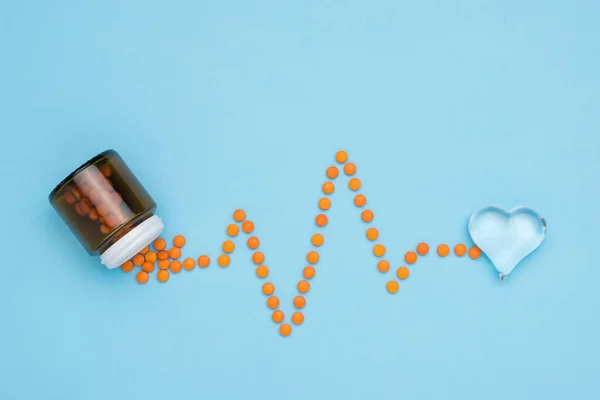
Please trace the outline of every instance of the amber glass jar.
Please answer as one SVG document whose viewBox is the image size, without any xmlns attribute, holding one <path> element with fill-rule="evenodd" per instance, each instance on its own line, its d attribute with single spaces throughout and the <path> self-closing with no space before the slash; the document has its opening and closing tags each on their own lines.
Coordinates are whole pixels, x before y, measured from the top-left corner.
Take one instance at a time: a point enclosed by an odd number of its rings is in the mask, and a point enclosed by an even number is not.
<svg viewBox="0 0 600 400">
<path fill-rule="evenodd" d="M 109 268 L 118 267 L 149 244 L 160 235 L 164 227 L 160 218 L 155 215 L 157 205 L 116 151 L 108 150 L 91 159 L 69 175 L 49 194 L 49 201 L 91 255 L 99 255 L 103 264 Z"/>
</svg>

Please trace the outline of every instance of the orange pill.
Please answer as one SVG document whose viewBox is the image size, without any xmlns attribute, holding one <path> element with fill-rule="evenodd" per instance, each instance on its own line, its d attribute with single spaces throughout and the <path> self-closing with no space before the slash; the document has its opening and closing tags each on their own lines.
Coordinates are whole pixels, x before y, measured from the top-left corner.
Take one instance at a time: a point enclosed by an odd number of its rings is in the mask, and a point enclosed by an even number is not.
<svg viewBox="0 0 600 400">
<path fill-rule="evenodd" d="M 473 259 L 476 259 L 480 257 L 481 253 L 480 249 L 478 247 L 474 246 L 469 249 L 469 257 Z"/>
<path fill-rule="evenodd" d="M 298 309 L 301 309 L 305 307 L 306 303 L 306 301 L 304 297 L 302 296 L 296 296 L 293 301 L 294 306 Z"/>
<path fill-rule="evenodd" d="M 344 172 L 349 176 L 354 175 L 356 172 L 356 167 L 354 163 L 346 163 L 344 167 Z"/>
<path fill-rule="evenodd" d="M 147 272 L 143 271 L 139 271 L 136 276 L 136 280 L 141 284 L 144 284 L 148 282 L 149 278 L 149 276 Z"/>
<path fill-rule="evenodd" d="M 284 314 L 281 310 L 277 310 L 272 313 L 272 320 L 276 323 L 281 323 L 284 319 Z"/>
<path fill-rule="evenodd" d="M 410 251 L 405 254 L 405 259 L 406 263 L 411 264 L 415 263 L 417 259 L 417 254 L 411 251 Z"/>
<path fill-rule="evenodd" d="M 265 265 L 261 265 L 257 267 L 256 271 L 256 275 L 260 278 L 265 278 L 267 277 L 269 272 L 268 267 L 264 266 Z"/>
<path fill-rule="evenodd" d="M 316 225 L 320 227 L 324 227 L 327 224 L 328 220 L 327 216 L 326 216 L 323 214 L 318 214 L 315 220 Z"/>
<path fill-rule="evenodd" d="M 161 282 L 163 283 L 167 281 L 168 280 L 170 275 L 168 271 L 166 270 L 159 270 L 157 274 L 157 279 Z"/>
<path fill-rule="evenodd" d="M 377 269 L 382 273 L 387 273 L 390 268 L 390 263 L 386 260 L 380 260 L 377 265 Z"/>
<path fill-rule="evenodd" d="M 362 207 L 366 205 L 366 198 L 364 195 L 360 194 L 359 194 L 355 196 L 354 200 L 354 204 L 358 207 Z"/>
<path fill-rule="evenodd" d="M 100 229 L 101 233 L 105 234 L 105 235 L 109 233 L 111 229 L 107 226 L 105 225 L 101 225 Z"/>
<path fill-rule="evenodd" d="M 149 250 L 149 246 L 147 246 L 143 248 L 139 253 L 140 254 L 145 255 Z"/>
<path fill-rule="evenodd" d="M 304 317 L 302 313 L 300 312 L 295 312 L 292 316 L 292 321 L 295 325 L 299 325 L 303 323 L 304 319 Z"/>
<path fill-rule="evenodd" d="M 194 269 L 195 267 L 195 263 L 194 259 L 190 258 L 186 258 L 183 263 L 183 267 L 187 270 L 189 271 Z"/>
<path fill-rule="evenodd" d="M 267 306 L 272 309 L 274 309 L 278 307 L 279 305 L 279 299 L 275 296 L 270 296 L 267 300 Z"/>
<path fill-rule="evenodd" d="M 429 246 L 426 243 L 422 242 L 418 244 L 416 249 L 418 254 L 420 255 L 424 255 L 428 254 L 429 250 Z"/>
<path fill-rule="evenodd" d="M 180 261 L 178 260 L 174 260 L 170 263 L 169 268 L 173 273 L 179 273 L 182 269 L 182 265 Z"/>
<path fill-rule="evenodd" d="M 253 236 L 254 237 L 250 237 L 247 241 L 247 244 L 250 249 L 255 249 L 259 247 L 260 242 L 258 238 Z"/>
<path fill-rule="evenodd" d="M 169 257 L 173 259 L 178 259 L 181 255 L 181 249 L 178 247 L 174 247 L 169 250 Z"/>
<path fill-rule="evenodd" d="M 157 253 L 156 253 L 153 251 L 148 251 L 145 255 L 145 260 L 149 262 L 155 262 L 157 259 Z"/>
<path fill-rule="evenodd" d="M 467 249 L 465 245 L 463 244 L 459 244 L 455 246 L 454 251 L 457 256 L 461 257 L 465 255 L 467 251 Z"/>
<path fill-rule="evenodd" d="M 438 256 L 445 257 L 448 255 L 450 250 L 448 245 L 444 244 L 440 244 L 437 249 Z"/>
<path fill-rule="evenodd" d="M 388 292 L 392 294 L 397 292 L 399 288 L 399 286 L 398 282 L 394 281 L 389 281 L 386 286 Z"/>
<path fill-rule="evenodd" d="M 122 270 L 127 273 L 132 271 L 134 269 L 134 265 L 132 261 L 126 261 L 125 263 L 121 265 Z"/>
<path fill-rule="evenodd" d="M 103 203 L 96 206 L 96 211 L 98 214 L 98 215 L 103 217 L 107 215 L 110 211 L 110 208 L 108 204 L 104 203 Z M 82 203 L 77 203 L 80 204 Z"/>
<path fill-rule="evenodd" d="M 235 247 L 235 246 L 233 242 L 229 240 L 228 240 L 223 243 L 222 248 L 225 253 L 231 253 L 234 251 Z"/>
<path fill-rule="evenodd" d="M 306 266 L 303 271 L 303 276 L 307 279 L 313 279 L 316 273 L 315 268 L 311 266 Z"/>
<path fill-rule="evenodd" d="M 407 267 L 401 266 L 403 267 L 398 268 L 397 272 L 397 276 L 398 278 L 403 280 L 409 277 L 409 271 Z"/>
<path fill-rule="evenodd" d="M 230 263 L 230 258 L 228 255 L 224 254 L 223 254 L 219 256 L 217 261 L 220 266 L 223 267 L 227 267 Z"/>
<path fill-rule="evenodd" d="M 363 221 L 368 223 L 372 221 L 374 217 L 374 215 L 372 211 L 370 210 L 364 210 L 361 215 L 361 217 Z"/>
<path fill-rule="evenodd" d="M 339 175 L 339 171 L 337 167 L 333 166 L 327 167 L 326 174 L 329 179 L 335 179 Z"/>
<path fill-rule="evenodd" d="M 254 253 L 253 252 L 252 258 L 253 262 L 258 265 L 263 263 L 265 258 L 263 253 L 258 251 Z"/>
<path fill-rule="evenodd" d="M 158 260 L 165 260 L 169 258 L 169 252 L 165 250 L 162 250 L 158 252 L 157 255 Z"/>
<path fill-rule="evenodd" d="M 199 256 L 197 261 L 199 266 L 202 268 L 205 268 L 209 266 L 210 264 L 210 259 L 209 257 L 205 255 L 200 255 L 202 256 Z"/>
<path fill-rule="evenodd" d="M 318 205 L 321 210 L 327 210 L 330 208 L 331 204 L 331 203 L 330 199 L 326 198 L 322 198 L 321 200 L 320 198 Z"/>
<path fill-rule="evenodd" d="M 239 228 L 237 224 L 229 224 L 227 228 L 227 234 L 232 237 L 233 237 L 237 236 L 239 232 Z"/>
<path fill-rule="evenodd" d="M 173 245 L 180 248 L 184 246 L 186 242 L 186 241 L 185 237 L 182 235 L 176 235 L 173 239 Z"/>
<path fill-rule="evenodd" d="M 254 224 L 252 221 L 248 220 L 247 220 L 242 223 L 242 229 L 245 233 L 249 233 L 253 232 L 254 228 Z"/>
<path fill-rule="evenodd" d="M 376 257 L 382 257 L 385 255 L 386 249 L 384 245 L 380 244 L 376 244 L 373 249 L 373 252 Z"/>
<path fill-rule="evenodd" d="M 98 220 L 99 217 L 95 209 L 92 209 L 88 215 L 89 218 L 94 221 L 97 220 Z"/>
<path fill-rule="evenodd" d="M 297 286 L 299 292 L 302 293 L 306 293 L 309 291 L 310 287 L 309 281 L 303 280 L 299 282 Z"/>
<path fill-rule="evenodd" d="M 314 234 L 311 239 L 311 243 L 315 246 L 317 247 L 321 246 L 324 242 L 324 237 L 320 234 Z"/>
<path fill-rule="evenodd" d="M 269 282 L 263 284 L 262 289 L 263 294 L 268 295 L 272 295 L 274 292 L 275 288 L 273 284 Z"/>
<path fill-rule="evenodd" d="M 142 266 L 142 270 L 149 273 L 154 271 L 155 268 L 154 263 L 149 262 L 145 261 Z"/>
<path fill-rule="evenodd" d="M 326 194 L 331 194 L 334 192 L 335 186 L 332 182 L 325 182 L 322 186 L 322 191 Z"/>
<path fill-rule="evenodd" d="M 246 214 L 244 210 L 239 209 L 234 212 L 233 217 L 235 221 L 240 222 L 244 221 L 245 217 L 246 219 Z"/>
<path fill-rule="evenodd" d="M 342 150 L 341 150 L 337 152 L 335 157 L 337 162 L 342 164 L 346 162 L 348 160 L 348 156 L 346 152 Z"/>
<path fill-rule="evenodd" d="M 290 335 L 292 331 L 292 329 L 290 325 L 288 324 L 281 324 L 279 330 L 281 336 L 286 337 Z"/>
<path fill-rule="evenodd" d="M 170 261 L 167 259 L 161 259 L 163 260 L 158 260 L 157 264 L 159 268 L 160 269 L 165 270 L 169 268 L 170 266 Z"/>
<path fill-rule="evenodd" d="M 136 266 L 142 266 L 145 260 L 144 256 L 140 255 L 141 254 L 136 254 L 132 259 L 133 264 Z"/>
<path fill-rule="evenodd" d="M 319 260 L 319 254 L 315 251 L 309 251 L 311 252 L 307 253 L 307 261 L 311 264 L 316 264 Z"/>
<path fill-rule="evenodd" d="M 165 249 L 166 247 L 166 243 L 165 239 L 161 238 L 159 238 L 154 241 L 153 246 L 156 250 L 160 251 Z"/>
<path fill-rule="evenodd" d="M 64 197 L 67 203 L 73 205 L 71 204 L 75 204 L 77 200 L 74 194 L 68 189 L 67 189 L 64 194 Z"/>
<path fill-rule="evenodd" d="M 356 191 L 360 189 L 361 185 L 361 181 L 357 178 L 351 178 L 348 184 L 349 188 L 353 191 Z"/>
<path fill-rule="evenodd" d="M 369 240 L 373 241 L 377 239 L 379 235 L 378 230 L 375 228 L 370 228 L 366 231 L 366 235 Z"/>
</svg>

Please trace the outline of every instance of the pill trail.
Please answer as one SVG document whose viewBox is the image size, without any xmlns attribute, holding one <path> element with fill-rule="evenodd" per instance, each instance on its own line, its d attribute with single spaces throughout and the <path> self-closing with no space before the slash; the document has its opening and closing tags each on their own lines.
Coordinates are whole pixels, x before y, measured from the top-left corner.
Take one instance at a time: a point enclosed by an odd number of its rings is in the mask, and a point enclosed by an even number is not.
<svg viewBox="0 0 600 400">
<path fill-rule="evenodd" d="M 141 284 L 146 284 L 158 265 L 156 277 L 160 283 L 168 282 L 171 274 L 179 273 L 183 268 L 189 271 L 194 270 L 197 264 L 200 269 L 208 268 L 211 263 L 210 256 L 203 254 L 196 259 L 187 257 L 181 263 L 182 249 L 186 243 L 184 235 L 176 235 L 172 241 L 172 246 L 167 250 L 168 242 L 163 238 L 156 239 L 152 245 L 153 250 L 148 246 L 120 267 L 129 274 L 137 267 L 142 268 L 136 275 L 136 280 Z M 275 284 L 267 281 L 262 286 L 262 292 L 266 298 L 266 305 L 271 311 L 271 320 L 279 326 L 279 333 L 285 337 L 292 333 L 292 325 L 299 326 L 304 322 L 304 315 L 302 311 L 306 304 L 306 296 L 310 289 L 310 280 L 315 278 L 320 256 L 318 250 L 326 242 L 323 233 L 315 232 L 311 238 L 312 249 L 306 254 L 307 266 L 302 270 L 303 279 L 298 282 L 297 287 L 298 295 L 292 300 L 295 310 L 288 321 L 284 323 L 286 315 L 280 306 L 281 302 L 275 294 Z M 361 209 L 361 220 L 369 226 L 364 234 L 367 240 L 374 243 L 372 250 L 374 256 L 378 259 L 376 267 L 381 274 L 388 274 L 392 264 L 385 258 L 386 246 L 379 242 L 379 231 L 372 225 L 375 217 L 374 212 L 366 207 L 368 198 L 360 192 L 363 183 L 354 176 L 357 171 L 356 165 L 348 161 L 348 154 L 344 151 L 338 151 L 335 156 L 336 162 L 343 167 L 344 174 L 349 177 L 348 188 L 355 193 L 353 201 L 357 209 Z M 245 243 L 251 252 L 251 260 L 256 266 L 255 274 L 259 279 L 264 280 L 269 277 L 269 269 L 265 264 L 265 256 L 260 250 L 260 240 L 254 233 L 255 223 L 247 218 L 245 210 L 239 209 L 233 212 L 233 222 L 227 226 L 226 231 L 229 238 L 223 242 L 221 248 L 222 252 L 217 258 L 216 262 L 222 269 L 230 266 L 230 254 L 235 251 L 234 239 L 239 236 L 240 231 L 249 236 Z M 335 191 L 335 181 L 340 174 L 338 166 L 331 166 L 326 169 L 327 181 L 322 184 L 323 197 L 318 200 L 319 214 L 314 218 L 318 232 L 328 224 L 326 213 L 331 207 L 332 203 L 329 196 Z M 387 282 L 386 289 L 391 295 L 400 289 L 400 281 L 406 280 L 410 274 L 409 268 L 403 265 L 395 270 L 395 277 Z M 426 256 L 430 251 L 430 246 L 422 241 L 412 250 L 405 252 L 404 261 L 407 265 L 414 265 L 420 256 Z M 470 259 L 478 259 L 482 252 L 475 246 L 469 247 L 461 243 L 454 246 L 453 253 L 460 258 L 468 254 Z M 450 255 L 451 250 L 448 244 L 438 244 L 436 253 L 442 258 Z"/>
</svg>

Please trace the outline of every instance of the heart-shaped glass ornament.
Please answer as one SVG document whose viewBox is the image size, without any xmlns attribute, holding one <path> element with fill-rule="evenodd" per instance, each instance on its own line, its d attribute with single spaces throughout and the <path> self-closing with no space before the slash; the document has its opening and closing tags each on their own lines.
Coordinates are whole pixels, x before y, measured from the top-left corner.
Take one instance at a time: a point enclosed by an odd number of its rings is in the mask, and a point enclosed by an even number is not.
<svg viewBox="0 0 600 400">
<path fill-rule="evenodd" d="M 503 281 L 523 259 L 539 247 L 545 237 L 546 227 L 546 220 L 532 209 L 525 207 L 518 207 L 508 211 L 495 206 L 488 206 L 477 211 L 470 217 L 468 227 L 470 235 L 473 241 L 490 260 L 498 272 L 500 277 Z"/>
</svg>

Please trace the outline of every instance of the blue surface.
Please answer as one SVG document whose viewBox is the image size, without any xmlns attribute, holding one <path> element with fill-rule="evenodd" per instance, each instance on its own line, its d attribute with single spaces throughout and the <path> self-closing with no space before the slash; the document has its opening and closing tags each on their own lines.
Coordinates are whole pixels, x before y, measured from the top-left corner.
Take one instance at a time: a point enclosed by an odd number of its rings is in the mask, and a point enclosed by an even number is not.
<svg viewBox="0 0 600 400">
<path fill-rule="evenodd" d="M 0 286 L 0 399 L 395 399 L 399 398 L 514 399 L 598 399 L 600 275 L 597 263 L 600 126 L 598 2 L 520 1 L 300 1 L 161 2 L 157 1 L 36 2 L 20 0 L 0 3 L 0 109 L 3 265 Z M 317 274 L 308 297 L 305 323 L 288 338 L 278 336 L 247 251 L 240 241 L 230 267 L 183 272 L 165 284 L 136 285 L 133 274 L 107 270 L 85 252 L 50 207 L 45 197 L 55 184 L 81 162 L 107 148 L 117 148 L 158 202 L 168 238 L 183 232 L 189 240 L 183 255 L 217 255 L 233 210 L 242 206 L 253 220 L 287 316 L 312 235 L 324 171 L 338 148 L 346 149 L 355 163 L 394 270 L 405 252 L 424 239 L 431 243 L 467 241 L 467 217 L 481 205 L 529 206 L 546 216 L 549 232 L 543 245 L 501 284 L 488 262 L 430 256 L 418 262 L 396 296 L 385 293 L 387 277 L 378 273 L 362 224 L 344 183 L 336 191 Z"/>
</svg>

